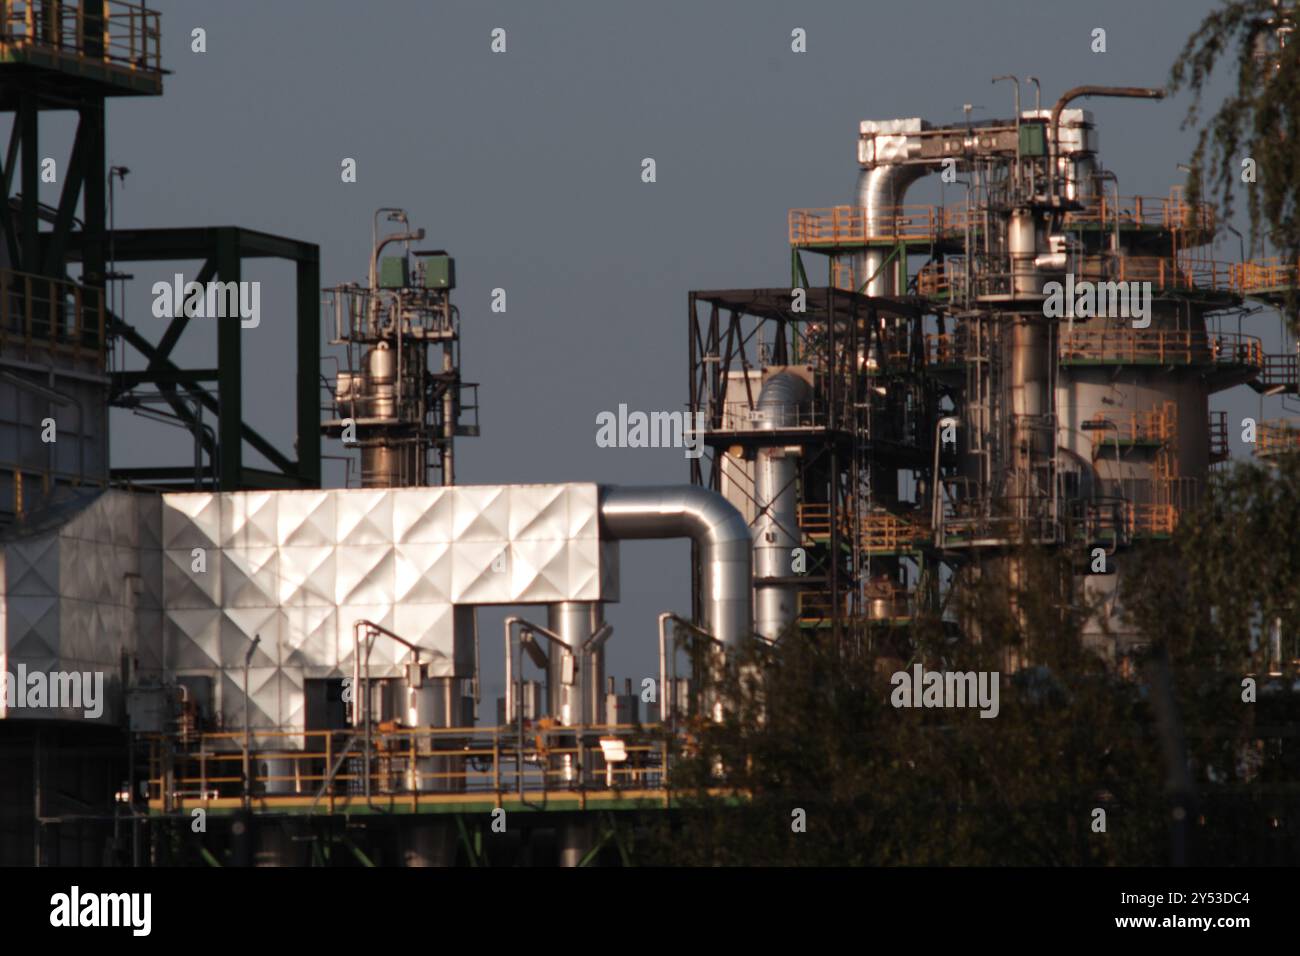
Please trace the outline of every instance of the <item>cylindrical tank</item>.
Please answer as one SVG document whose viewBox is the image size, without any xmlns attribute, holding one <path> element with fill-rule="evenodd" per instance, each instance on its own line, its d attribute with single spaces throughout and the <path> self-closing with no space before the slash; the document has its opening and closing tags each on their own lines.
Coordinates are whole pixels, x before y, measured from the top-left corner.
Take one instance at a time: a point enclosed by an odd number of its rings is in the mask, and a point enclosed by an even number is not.
<svg viewBox="0 0 1300 956">
<path fill-rule="evenodd" d="M 1012 421 L 1012 444 L 1010 465 L 1013 477 L 1007 491 L 1020 500 L 1036 494 L 1049 496 L 1052 489 L 1037 487 L 1034 479 L 1035 471 L 1051 459 L 1053 435 L 1044 418 L 1050 411 L 1049 394 L 1050 355 L 1048 329 L 1041 316 L 1023 314 L 1012 317 L 1008 383 Z"/>
<path fill-rule="evenodd" d="M 1065 365 L 1061 368 L 1057 385 L 1059 443 L 1072 459 L 1090 464 L 1098 496 L 1121 496 L 1131 503 L 1129 515 L 1138 533 L 1155 530 L 1167 511 L 1180 512 L 1193 504 L 1209 473 L 1209 389 L 1200 368 L 1176 363 L 1170 366 Z M 1121 580 L 1129 573 L 1143 573 L 1130 554 L 1122 552 L 1107 560 L 1114 574 L 1087 576 L 1083 583 L 1085 596 L 1101 605 L 1101 612 L 1085 625 L 1085 638 L 1106 653 L 1124 652 L 1128 642 L 1139 637 L 1124 617 L 1118 599 Z M 1160 332 L 1192 332 L 1191 342 L 1200 343 L 1205 329 L 1203 317 L 1194 312 L 1190 316 L 1172 301 L 1151 300 L 1151 325 L 1141 333 L 1149 344 Z M 1131 318 L 1095 318 L 1088 321 L 1087 330 L 1104 331 L 1107 338 L 1121 343 L 1134 334 Z M 1193 348 L 1190 353 L 1194 357 L 1203 349 Z"/>
<path fill-rule="evenodd" d="M 414 374 L 419 370 L 420 352 L 414 348 L 406 348 L 401 352 L 382 341 L 365 353 L 361 381 L 351 383 L 356 390 L 357 408 L 363 418 L 386 419 L 384 423 L 358 425 L 357 440 L 361 450 L 361 485 L 367 488 L 398 487 L 424 484 L 426 446 L 413 434 L 411 422 L 399 422 L 405 402 L 399 403 L 399 392 L 411 396 L 419 386 Z M 399 382 L 399 364 L 403 367 Z"/>
<path fill-rule="evenodd" d="M 1034 260 L 1046 249 L 1046 227 L 1041 217 L 1030 209 L 1021 208 L 1012 211 L 1009 218 L 1007 244 L 1010 257 L 1012 290 L 1016 295 L 1036 295 L 1042 292 L 1042 275 Z"/>
<path fill-rule="evenodd" d="M 366 353 L 364 379 L 365 411 L 366 417 L 383 418 L 390 418 L 395 416 L 397 410 L 396 399 L 396 388 L 397 372 L 396 365 L 397 351 L 389 347 L 386 342 L 381 342 Z"/>
<path fill-rule="evenodd" d="M 582 646 L 601 626 L 601 605 L 597 603 L 575 602 L 560 602 L 548 606 L 547 627 L 561 637 L 571 650 L 552 644 L 548 651 L 548 695 L 551 718 L 563 726 L 599 723 L 604 681 L 603 649 L 596 649 L 588 655 L 584 674 Z M 556 755 L 551 769 L 560 785 L 574 785 L 582 775 L 575 752 Z M 564 735 L 552 738 L 549 744 L 567 749 L 575 747 L 577 736 Z M 593 757 L 587 760 L 589 765 L 595 762 Z"/>
<path fill-rule="evenodd" d="M 792 574 L 792 553 L 801 543 L 797 512 L 798 492 L 797 482 L 798 458 L 783 447 L 763 447 L 757 452 L 755 468 L 755 495 L 756 515 L 753 525 L 755 578 L 789 578 Z M 801 406 L 807 403 L 810 389 L 805 379 L 786 371 L 770 376 L 764 384 L 757 401 L 756 422 L 759 431 L 769 431 L 798 425 Z M 755 614 L 755 632 L 766 640 L 776 640 L 791 625 L 797 615 L 797 588 L 788 584 L 763 584 L 756 589 Z"/>
<path fill-rule="evenodd" d="M 299 776 L 299 762 L 292 758 L 280 757 L 278 758 L 264 758 L 259 761 L 258 775 L 264 780 L 264 792 L 269 795 L 278 795 L 293 794 L 301 792 Z"/>
<path fill-rule="evenodd" d="M 461 709 L 463 701 L 459 679 L 422 677 L 413 672 L 410 665 L 407 677 L 397 682 L 403 706 L 402 723 L 406 728 L 446 728 L 462 724 Z M 416 752 L 415 758 L 403 757 L 406 789 L 420 792 L 460 792 L 466 789 L 464 757 L 448 755 L 457 748 L 458 740 L 445 734 L 417 734 L 414 741 Z"/>
</svg>

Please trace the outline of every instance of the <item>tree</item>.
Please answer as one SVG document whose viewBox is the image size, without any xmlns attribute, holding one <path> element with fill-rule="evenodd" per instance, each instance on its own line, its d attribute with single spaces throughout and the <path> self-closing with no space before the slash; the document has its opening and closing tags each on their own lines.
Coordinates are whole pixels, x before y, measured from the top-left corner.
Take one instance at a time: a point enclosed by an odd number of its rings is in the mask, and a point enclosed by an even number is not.
<svg viewBox="0 0 1300 956">
<path fill-rule="evenodd" d="M 1254 250 L 1265 237 L 1292 266 L 1300 260 L 1300 150 L 1295 149 L 1296 133 L 1300 126 L 1300 45 L 1282 42 L 1294 24 L 1294 5 L 1289 1 L 1279 5 L 1272 0 L 1230 0 L 1206 17 L 1187 41 L 1171 70 L 1170 91 L 1189 91 L 1193 97 L 1183 127 L 1200 127 L 1187 188 L 1192 199 L 1217 194 L 1223 220 L 1232 216 L 1235 190 L 1245 181 Z M 1200 123 L 1211 79 L 1224 57 L 1235 49 L 1236 78 L 1233 90 L 1204 125 Z M 1286 310 L 1293 327 L 1300 325 L 1300 307 L 1294 293 L 1287 298 Z"/>
<path fill-rule="evenodd" d="M 1273 467 L 1240 464 L 1213 482 L 1201 504 L 1185 514 L 1172 541 L 1151 542 L 1130 553 L 1121 601 L 1148 644 L 1132 672 L 1122 673 L 1097 651 L 1084 628 L 1092 613 L 1070 552 L 1028 548 L 969 567 L 958 582 L 959 628 L 925 617 L 903 627 L 869 624 L 836 642 L 828 632 L 792 632 L 772 646 L 756 642 L 740 655 L 714 687 L 726 704 L 723 722 L 695 722 L 690 747 L 678 753 L 671 782 L 684 808 L 655 822 L 637 843 L 642 861 L 701 865 L 1129 865 L 1293 862 L 1300 857 L 1300 836 L 1290 824 L 1300 767 L 1292 737 L 1300 708 L 1289 688 L 1296 675 L 1269 678 L 1265 636 L 1278 619 L 1292 660 L 1300 628 L 1300 534 L 1300 455 L 1290 455 Z M 891 701 L 891 676 L 920 662 L 928 670 L 1001 671 L 999 716 L 982 719 L 975 710 L 898 708 Z M 1242 681 L 1248 676 L 1259 684 L 1257 703 L 1244 702 Z M 1009 653 L 1030 663 L 1008 676 Z"/>
</svg>

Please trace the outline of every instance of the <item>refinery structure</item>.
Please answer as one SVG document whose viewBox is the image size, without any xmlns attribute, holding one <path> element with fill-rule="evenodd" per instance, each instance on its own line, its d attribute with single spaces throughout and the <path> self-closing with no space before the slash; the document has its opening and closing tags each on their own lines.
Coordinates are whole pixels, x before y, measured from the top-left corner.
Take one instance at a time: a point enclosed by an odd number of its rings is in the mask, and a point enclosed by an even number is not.
<svg viewBox="0 0 1300 956">
<path fill-rule="evenodd" d="M 865 119 L 857 132 L 855 188 L 845 161 L 845 206 L 789 211 L 790 282 L 769 288 L 688 292 L 690 413 L 703 416 L 705 452 L 681 486 L 623 487 L 595 483 L 462 485 L 454 480 L 459 438 L 478 436 L 476 386 L 462 378 L 454 260 L 398 208 L 377 211 L 364 281 L 324 290 L 314 243 L 233 227 L 110 229 L 104 110 L 108 97 L 160 95 L 159 17 L 136 3 L 0 3 L 0 108 L 13 115 L 0 234 L 0 672 L 103 674 L 102 714 L 67 701 L 0 699 L 0 861 L 8 863 L 485 863 L 497 811 L 510 814 L 513 859 L 577 864 L 621 857 L 609 816 L 672 807 L 672 734 L 717 714 L 678 652 L 684 633 L 724 654 L 758 639 L 905 640 L 907 623 L 931 614 L 960 639 L 967 628 L 951 599 L 963 580 L 991 574 L 1014 584 L 1025 543 L 1076 552 L 1080 593 L 1097 602 L 1087 640 L 1119 670 L 1145 640 L 1125 624 L 1117 593 L 1134 542 L 1169 537 L 1228 451 L 1228 422 L 1208 409 L 1213 393 L 1242 386 L 1269 395 L 1296 393 L 1297 354 L 1269 354 L 1241 320 L 1250 302 L 1277 305 L 1296 276 L 1286 263 L 1214 261 L 1215 214 L 1180 194 L 1133 198 L 1102 162 L 1099 114 L 1107 97 L 1160 98 L 1159 90 L 1081 85 L 1044 106 L 1022 107 L 1017 79 L 1009 119 L 940 125 L 919 118 Z M 155 337 L 111 306 L 122 263 L 200 260 L 199 287 L 236 296 L 244 258 L 292 261 L 296 276 L 295 449 L 277 448 L 242 419 L 239 315 L 219 319 L 214 366 L 186 369 L 171 354 L 189 321 L 183 310 Z M 653 537 L 692 542 L 694 594 L 646 625 L 660 636 L 657 704 L 606 671 L 604 606 L 638 587 L 619 575 L 620 549 Z M 156 468 L 109 468 L 109 407 L 167 419 L 193 435 L 194 461 Z M 38 118 L 74 110 L 79 123 L 59 206 L 39 203 Z M 339 439 L 357 465 L 344 488 L 321 488 L 321 438 Z M 909 203 L 908 188 L 929 175 L 953 184 L 960 201 L 931 207 Z M 479 664 L 489 654 L 505 660 L 505 699 L 482 700 Z M 532 605 L 495 635 L 478 632 L 477 607 Z M 1294 447 L 1298 433 L 1282 423 L 1260 426 L 1258 454 Z M 241 458 L 246 443 L 274 466 L 255 469 Z M 197 809 L 208 818 L 202 839 L 191 826 Z"/>
</svg>

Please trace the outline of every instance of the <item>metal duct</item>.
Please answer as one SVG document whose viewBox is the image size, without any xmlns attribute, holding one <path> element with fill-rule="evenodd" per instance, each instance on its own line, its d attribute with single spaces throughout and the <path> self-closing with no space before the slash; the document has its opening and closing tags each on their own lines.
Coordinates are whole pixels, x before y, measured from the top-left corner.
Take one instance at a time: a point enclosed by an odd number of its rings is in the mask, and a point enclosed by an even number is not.
<svg viewBox="0 0 1300 956">
<path fill-rule="evenodd" d="M 695 485 L 673 486 L 601 486 L 600 491 L 600 515 L 604 533 L 614 539 L 648 539 L 690 537 L 699 548 L 704 571 L 704 627 L 728 648 L 733 648 L 752 632 L 752 537 L 743 516 L 719 494 Z"/>
<path fill-rule="evenodd" d="M 599 723 L 597 701 L 604 690 L 604 649 L 599 647 L 586 656 L 582 652 L 583 645 L 601 628 L 601 604 L 592 602 L 560 602 L 548 606 L 547 627 L 564 639 L 571 650 L 553 645 L 548 649 L 548 687 L 550 715 L 565 726 L 583 723 Z"/>
<path fill-rule="evenodd" d="M 757 452 L 755 480 L 755 502 L 758 513 L 753 524 L 755 581 L 772 578 L 791 578 L 791 552 L 801 544 L 798 529 L 796 476 L 798 459 L 781 447 L 764 447 Z M 805 380 L 789 372 L 779 372 L 766 380 L 757 401 L 757 430 L 772 430 L 799 425 L 799 408 L 809 400 L 810 388 Z M 797 612 L 797 588 L 789 584 L 757 584 L 755 595 L 755 632 L 769 641 L 779 638 L 793 621 Z"/>
<path fill-rule="evenodd" d="M 858 176 L 856 204 L 863 209 L 868 235 L 886 233 L 885 226 L 896 216 L 909 186 L 933 170 L 926 166 L 889 164 L 863 168 Z M 896 261 L 884 268 L 884 263 L 891 253 L 890 249 L 871 249 L 855 258 L 855 282 L 859 288 L 867 281 L 865 294 L 873 296 L 887 296 L 896 294 Z"/>
</svg>

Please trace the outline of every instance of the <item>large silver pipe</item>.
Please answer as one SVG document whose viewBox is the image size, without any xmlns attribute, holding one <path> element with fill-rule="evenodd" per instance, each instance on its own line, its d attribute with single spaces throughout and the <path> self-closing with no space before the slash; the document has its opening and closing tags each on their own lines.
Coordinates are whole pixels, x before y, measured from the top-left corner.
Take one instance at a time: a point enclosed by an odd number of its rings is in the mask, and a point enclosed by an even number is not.
<svg viewBox="0 0 1300 956">
<path fill-rule="evenodd" d="M 1043 223 L 1030 208 L 1019 208 L 1011 212 L 1008 225 L 1008 247 L 1011 276 L 1011 291 L 1018 296 L 1033 296 L 1042 293 L 1042 276 L 1035 260 L 1045 251 L 1046 243 Z"/>
<path fill-rule="evenodd" d="M 547 627 L 561 637 L 567 646 L 553 646 L 548 657 L 548 691 L 550 716 L 561 724 L 567 726 L 594 722 L 595 701 L 603 686 L 603 650 L 597 649 L 588 663 L 583 660 L 582 647 L 601 626 L 600 604 L 585 602 L 559 602 L 547 606 Z"/>
<path fill-rule="evenodd" d="M 757 512 L 753 525 L 755 582 L 771 578 L 791 579 L 793 550 L 800 546 L 797 512 L 797 458 L 780 447 L 764 447 L 757 452 L 755 467 L 755 501 Z M 779 372 L 766 380 L 757 401 L 756 429 L 768 431 L 798 426 L 800 407 L 806 404 L 811 390 L 805 380 L 789 372 Z M 754 632 L 771 642 L 779 638 L 794 621 L 797 610 L 797 588 L 790 584 L 770 584 L 756 583 Z"/>
<path fill-rule="evenodd" d="M 704 627 L 725 646 L 731 649 L 752 633 L 752 538 L 744 518 L 723 496 L 695 485 L 649 487 L 631 486 L 601 486 L 600 514 L 604 533 L 615 539 L 648 539 L 690 537 L 699 548 L 703 567 Z"/>
<path fill-rule="evenodd" d="M 867 235 L 878 235 L 888 232 L 888 226 L 897 214 L 897 207 L 901 206 L 908 186 L 932 170 L 925 166 L 889 164 L 865 168 L 860 171 L 857 184 L 856 205 L 863 209 Z M 897 262 L 884 265 L 892 251 L 888 249 L 871 249 L 855 257 L 855 281 L 859 289 L 866 282 L 865 294 L 873 296 L 889 296 L 897 293 Z"/>
</svg>

